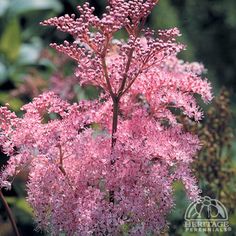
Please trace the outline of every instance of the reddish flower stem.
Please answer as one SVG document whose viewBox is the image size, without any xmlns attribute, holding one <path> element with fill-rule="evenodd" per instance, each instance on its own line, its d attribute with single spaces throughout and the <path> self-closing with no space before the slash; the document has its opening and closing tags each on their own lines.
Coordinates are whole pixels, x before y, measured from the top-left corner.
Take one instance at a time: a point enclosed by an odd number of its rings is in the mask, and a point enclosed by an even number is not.
<svg viewBox="0 0 236 236">
<path fill-rule="evenodd" d="M 0 198 L 2 202 L 4 207 L 5 207 L 7 214 L 12 226 L 14 232 L 16 236 L 20 236 L 20 234 L 17 227 L 14 217 L 10 208 L 1 190 L 0 191 Z"/>
<path fill-rule="evenodd" d="M 118 94 L 114 93 L 110 82 L 105 58 L 106 56 L 106 51 L 109 44 L 109 40 L 107 37 L 107 44 L 101 56 L 102 61 L 102 65 L 104 72 L 106 82 L 108 89 L 113 101 L 113 107 L 112 128 L 111 149 L 111 154 L 113 150 L 116 143 L 116 137 L 115 135 L 117 131 L 118 121 L 119 109 L 119 105 L 120 99 L 124 93 L 125 87 L 128 77 L 128 73 L 131 63 L 134 51 L 134 47 L 133 49 L 132 47 L 128 55 L 128 58 L 123 77 L 123 79 L 117 93 Z M 144 25 L 146 19 L 143 19 L 142 22 L 140 30 L 139 28 L 135 29 L 137 30 L 135 40 L 136 40 Z M 114 203 L 114 191 L 110 191 L 110 202 Z M 116 160 L 113 157 L 111 160 L 111 165 L 114 165 Z"/>
<path fill-rule="evenodd" d="M 111 148 L 113 149 L 115 145 L 116 141 L 115 133 L 117 132 L 118 120 L 119 103 L 119 97 L 117 96 L 115 96 L 113 100 L 113 116 L 112 120 L 113 118 L 112 127 L 112 135 Z"/>
<path fill-rule="evenodd" d="M 113 117 L 112 128 L 112 132 L 111 149 L 111 154 L 113 150 L 116 142 L 116 138 L 115 135 L 117 131 L 118 121 L 119 104 L 119 97 L 117 96 L 116 95 L 113 99 Z M 109 194 L 109 198 L 111 203 L 114 203 L 114 191 L 110 191 Z M 114 165 L 116 160 L 115 159 L 113 156 L 111 160 L 111 165 Z"/>
</svg>

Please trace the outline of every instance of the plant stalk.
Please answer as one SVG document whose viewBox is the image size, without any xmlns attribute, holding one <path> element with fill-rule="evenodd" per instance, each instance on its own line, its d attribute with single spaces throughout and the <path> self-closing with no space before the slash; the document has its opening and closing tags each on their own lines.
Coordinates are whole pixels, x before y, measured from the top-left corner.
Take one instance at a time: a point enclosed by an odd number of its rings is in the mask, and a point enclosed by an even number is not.
<svg viewBox="0 0 236 236">
<path fill-rule="evenodd" d="M 0 198 L 7 213 L 8 217 L 10 221 L 14 232 L 16 236 L 20 236 L 20 234 L 17 227 L 14 217 L 10 208 L 1 190 L 0 191 Z"/>
<path fill-rule="evenodd" d="M 113 100 L 113 115 L 112 130 L 112 140 L 111 145 L 112 149 L 113 149 L 116 142 L 116 139 L 115 134 L 117 131 L 118 122 L 118 118 L 119 102 L 119 98 L 116 96 Z"/>
</svg>

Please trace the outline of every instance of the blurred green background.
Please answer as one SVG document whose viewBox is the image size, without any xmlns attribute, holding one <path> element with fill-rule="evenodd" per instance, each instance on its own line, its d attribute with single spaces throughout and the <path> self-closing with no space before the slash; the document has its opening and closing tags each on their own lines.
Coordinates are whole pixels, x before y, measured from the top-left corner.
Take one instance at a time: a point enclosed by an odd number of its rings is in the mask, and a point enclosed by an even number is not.
<svg viewBox="0 0 236 236">
<path fill-rule="evenodd" d="M 179 40 L 187 45 L 187 50 L 181 53 L 180 57 L 185 60 L 202 62 L 208 70 L 207 76 L 212 83 L 213 88 L 216 99 L 212 104 L 205 108 L 207 115 L 202 124 L 187 124 L 185 120 L 180 120 L 186 124 L 186 128 L 195 131 L 206 144 L 200 154 L 200 158 L 194 165 L 204 195 L 208 195 L 222 201 L 228 209 L 232 231 L 221 235 L 236 235 L 236 156 L 235 127 L 234 120 L 236 112 L 236 55 L 236 0 L 161 0 L 148 19 L 147 25 L 155 29 L 163 29 L 179 26 L 183 35 Z M 39 22 L 50 17 L 76 12 L 76 7 L 85 1 L 78 0 L 0 0 L 0 104 L 9 103 L 10 108 L 20 114 L 19 109 L 22 105 L 45 90 L 52 89 L 62 97 L 74 101 L 84 98 L 92 98 L 96 92 L 93 88 L 82 88 L 78 86 L 73 74 L 73 62 L 57 54 L 47 46 L 52 42 L 61 42 L 66 39 L 71 40 L 69 36 L 59 32 L 53 28 L 40 26 Z M 12 191 L 4 193 L 9 204 L 12 208 L 22 235 L 44 235 L 44 233 L 35 231 L 32 218 L 33 214 L 25 200 L 26 193 L 24 189 L 27 178 L 27 173 L 23 173 L 16 180 Z M 166 235 L 207 235 L 198 233 L 189 234 L 184 231 L 184 213 L 189 203 L 185 196 L 181 185 L 176 183 L 175 189 L 176 205 L 169 217 L 170 222 L 169 229 Z M 0 236 L 13 235 L 3 207 L 0 202 Z M 105 0 L 98 0 L 89 2 L 96 7 L 96 14 L 101 15 L 105 5 Z M 1 154 L 0 165 L 6 162 L 7 158 Z"/>
</svg>

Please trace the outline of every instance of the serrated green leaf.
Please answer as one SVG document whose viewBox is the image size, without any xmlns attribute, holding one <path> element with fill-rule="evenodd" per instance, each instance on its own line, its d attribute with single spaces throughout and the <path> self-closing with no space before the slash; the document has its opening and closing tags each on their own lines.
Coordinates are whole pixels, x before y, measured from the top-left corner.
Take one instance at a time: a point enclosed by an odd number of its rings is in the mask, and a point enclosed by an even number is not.
<svg viewBox="0 0 236 236">
<path fill-rule="evenodd" d="M 9 60 L 12 61 L 16 60 L 19 54 L 21 43 L 21 34 L 19 22 L 17 18 L 15 18 L 7 24 L 0 40 L 0 51 L 4 53 Z"/>
</svg>

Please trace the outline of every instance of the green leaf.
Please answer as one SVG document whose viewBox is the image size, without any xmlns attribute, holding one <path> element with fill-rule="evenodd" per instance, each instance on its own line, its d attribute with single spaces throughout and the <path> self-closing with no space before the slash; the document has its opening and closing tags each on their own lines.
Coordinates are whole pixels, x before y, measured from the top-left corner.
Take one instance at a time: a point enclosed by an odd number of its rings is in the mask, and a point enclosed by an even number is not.
<svg viewBox="0 0 236 236">
<path fill-rule="evenodd" d="M 5 197 L 5 198 L 9 205 L 10 204 L 13 211 L 14 216 L 16 217 L 21 224 L 25 224 L 32 220 L 33 215 L 33 211 L 29 204 L 27 202 L 25 198 L 23 197 Z"/>
<path fill-rule="evenodd" d="M 26 0 L 11 0 L 11 3 L 9 9 L 9 13 L 13 15 L 24 14 L 31 11 L 40 10 L 52 10 L 56 12 L 61 12 L 62 10 L 62 4 L 57 0 L 30 0 L 32 1 Z"/>
<path fill-rule="evenodd" d="M 39 66 L 45 66 L 43 67 L 47 68 L 48 71 L 56 71 L 57 69 L 55 65 L 52 61 L 48 59 L 43 58 L 39 60 L 38 63 Z"/>
<path fill-rule="evenodd" d="M 10 1 L 8 0 L 0 0 L 0 17 L 4 15 L 6 11 L 7 10 L 10 3 Z"/>
<path fill-rule="evenodd" d="M 6 200 L 8 204 L 14 205 L 18 207 L 20 209 L 32 215 L 32 210 L 29 205 L 24 198 L 10 197 L 5 197 Z"/>
<path fill-rule="evenodd" d="M 9 60 L 12 61 L 16 60 L 19 54 L 21 43 L 21 34 L 19 22 L 17 18 L 14 18 L 13 20 L 9 22 L 7 26 L 6 26 L 2 36 L 0 40 L 0 51 L 4 53 Z"/>
<path fill-rule="evenodd" d="M 38 59 L 40 55 L 40 50 L 42 49 L 32 44 L 22 44 L 21 48 L 20 49 L 20 53 L 18 59 L 18 64 L 21 65 L 31 65 L 35 63 Z"/>
<path fill-rule="evenodd" d="M 19 98 L 15 98 L 10 96 L 9 93 L 5 92 L 0 92 L 0 102 L 2 105 L 6 105 L 4 104 L 8 103 L 11 109 L 15 111 L 19 111 L 20 109 L 24 104 Z"/>
<path fill-rule="evenodd" d="M 30 215 L 33 216 L 32 208 L 31 208 L 24 198 L 19 198 L 16 202 L 16 206 L 21 210 Z"/>
<path fill-rule="evenodd" d="M 151 17 L 152 24 L 156 27 L 154 28 L 171 28 L 177 26 L 175 25 L 179 25 L 179 20 L 178 15 L 176 10 L 171 3 L 171 1 L 170 0 L 166 0 L 164 1 L 160 1 L 160 2 L 157 7 L 153 10 Z"/>
<path fill-rule="evenodd" d="M 0 85 L 3 83 L 7 80 L 7 70 L 6 66 L 2 63 L 0 61 Z"/>
</svg>

